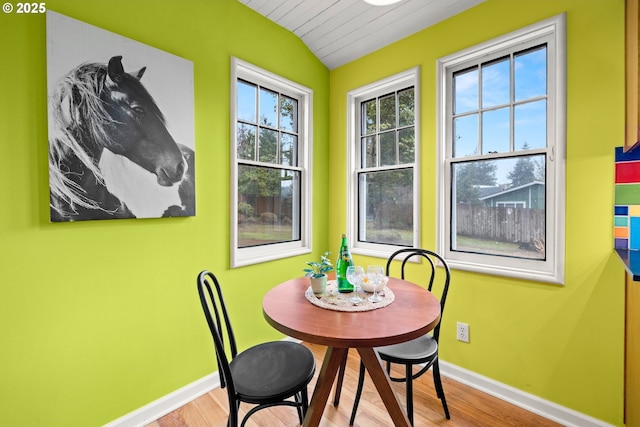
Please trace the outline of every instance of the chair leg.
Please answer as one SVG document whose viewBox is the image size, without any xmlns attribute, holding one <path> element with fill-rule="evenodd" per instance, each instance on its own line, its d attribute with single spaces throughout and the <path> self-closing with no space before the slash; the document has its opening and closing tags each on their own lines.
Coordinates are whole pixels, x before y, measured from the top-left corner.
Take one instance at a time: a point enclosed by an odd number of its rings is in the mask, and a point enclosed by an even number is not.
<svg viewBox="0 0 640 427">
<path fill-rule="evenodd" d="M 412 379 L 413 373 L 412 364 L 406 364 L 405 367 L 406 371 L 405 376 L 406 374 L 406 407 L 407 415 L 411 425 L 413 426 L 413 377 Z"/>
<path fill-rule="evenodd" d="M 303 407 L 304 403 L 302 394 L 302 390 L 301 392 L 295 394 L 294 399 L 296 403 L 300 404 L 301 405 L 296 407 L 296 408 L 298 415 L 300 424 L 304 423 L 303 422 L 304 414 L 304 409 Z"/>
<path fill-rule="evenodd" d="M 308 392 L 306 387 L 301 391 L 302 405 L 302 414 L 301 425 L 303 422 L 305 417 L 308 410 L 309 405 Z"/>
<path fill-rule="evenodd" d="M 352 411 L 349 423 L 351 427 L 354 423 L 356 414 L 360 399 L 362 394 L 364 381 L 365 371 L 365 367 L 363 362 L 361 360 L 358 380 L 358 384 L 354 401 L 354 405 Z"/>
<path fill-rule="evenodd" d="M 348 349 L 341 363 L 338 374 L 335 391 L 334 398 L 334 406 L 338 406 L 339 404 L 341 393 L 342 386 L 345 372 L 348 354 Z"/>
<path fill-rule="evenodd" d="M 437 393 L 437 395 L 441 400 L 443 407 L 445 413 L 446 419 L 450 419 L 450 416 L 442 384 L 440 375 L 438 359 L 436 359 L 432 367 L 434 379 L 434 383 Z"/>
<path fill-rule="evenodd" d="M 229 411 L 229 416 L 227 424 L 227 427 L 237 427 L 238 425 L 238 414 L 240 401 L 236 401 L 234 402 L 230 402 Z"/>
</svg>

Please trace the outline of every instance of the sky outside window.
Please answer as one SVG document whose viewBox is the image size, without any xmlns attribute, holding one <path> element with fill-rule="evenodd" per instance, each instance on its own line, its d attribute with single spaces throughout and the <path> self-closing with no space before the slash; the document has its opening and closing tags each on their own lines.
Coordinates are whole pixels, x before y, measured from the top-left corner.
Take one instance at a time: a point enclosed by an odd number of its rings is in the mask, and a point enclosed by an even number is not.
<svg viewBox="0 0 640 427">
<path fill-rule="evenodd" d="M 515 153 L 524 150 L 547 147 L 547 48 L 544 44 L 534 48 L 496 59 L 454 74 L 453 125 L 453 157 L 458 158 L 469 156 Z M 497 164 L 496 177 L 498 185 L 508 185 L 511 181 L 507 176 L 516 163 L 516 159 L 505 159 Z"/>
</svg>

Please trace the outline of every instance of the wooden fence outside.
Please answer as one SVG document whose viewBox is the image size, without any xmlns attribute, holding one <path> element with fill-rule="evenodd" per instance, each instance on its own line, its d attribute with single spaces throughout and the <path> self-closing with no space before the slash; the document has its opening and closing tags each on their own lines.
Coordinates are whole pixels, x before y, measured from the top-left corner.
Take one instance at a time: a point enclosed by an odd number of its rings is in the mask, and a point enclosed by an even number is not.
<svg viewBox="0 0 640 427">
<path fill-rule="evenodd" d="M 545 238 L 545 209 L 490 207 L 475 205 L 457 204 L 456 209 L 456 234 L 473 238 L 513 243 L 517 242 L 527 244 L 533 244 L 536 240 Z"/>
</svg>

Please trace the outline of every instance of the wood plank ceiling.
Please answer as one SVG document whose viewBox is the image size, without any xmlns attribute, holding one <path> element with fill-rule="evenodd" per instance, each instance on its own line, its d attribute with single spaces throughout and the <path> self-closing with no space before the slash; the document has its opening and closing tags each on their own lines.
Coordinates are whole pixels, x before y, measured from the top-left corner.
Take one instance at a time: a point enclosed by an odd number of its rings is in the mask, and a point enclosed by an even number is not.
<svg viewBox="0 0 640 427">
<path fill-rule="evenodd" d="M 331 70 L 365 55 L 477 5 L 485 0 L 403 0 L 396 4 L 385 6 L 373 6 L 362 0 L 238 0 L 242 3 L 274 22 L 296 34 L 323 63 Z"/>
</svg>

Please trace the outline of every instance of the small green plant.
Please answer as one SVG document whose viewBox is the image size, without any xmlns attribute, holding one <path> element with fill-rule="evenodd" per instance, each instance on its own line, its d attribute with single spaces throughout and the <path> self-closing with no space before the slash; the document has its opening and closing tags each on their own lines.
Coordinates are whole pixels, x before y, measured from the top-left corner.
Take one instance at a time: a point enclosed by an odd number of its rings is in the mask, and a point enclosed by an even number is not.
<svg viewBox="0 0 640 427">
<path fill-rule="evenodd" d="M 321 261 L 319 262 L 311 261 L 306 263 L 310 268 L 306 268 L 303 270 L 305 273 L 305 277 L 310 277 L 317 278 L 321 277 L 334 269 L 332 264 L 328 257 L 330 252 L 325 252 L 321 257 Z"/>
</svg>

